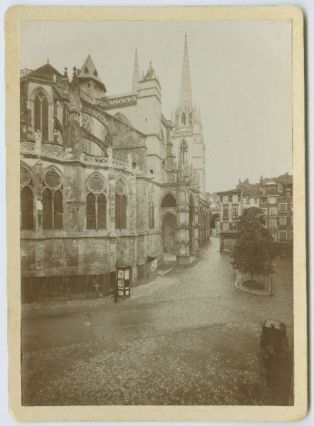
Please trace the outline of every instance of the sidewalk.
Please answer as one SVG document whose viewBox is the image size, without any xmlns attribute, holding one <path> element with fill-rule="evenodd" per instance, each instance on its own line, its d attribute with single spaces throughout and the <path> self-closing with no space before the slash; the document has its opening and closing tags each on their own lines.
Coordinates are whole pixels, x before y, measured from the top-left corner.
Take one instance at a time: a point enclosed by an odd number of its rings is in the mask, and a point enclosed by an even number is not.
<svg viewBox="0 0 314 426">
<path fill-rule="evenodd" d="M 21 315 L 22 319 L 46 316 L 58 316 L 62 314 L 70 314 L 78 311 L 84 308 L 94 308 L 99 309 L 110 304 L 114 304 L 114 300 L 112 295 L 105 296 L 107 297 L 89 299 L 85 298 L 67 300 L 63 300 L 57 301 L 52 299 L 50 300 L 21 305 Z"/>
</svg>

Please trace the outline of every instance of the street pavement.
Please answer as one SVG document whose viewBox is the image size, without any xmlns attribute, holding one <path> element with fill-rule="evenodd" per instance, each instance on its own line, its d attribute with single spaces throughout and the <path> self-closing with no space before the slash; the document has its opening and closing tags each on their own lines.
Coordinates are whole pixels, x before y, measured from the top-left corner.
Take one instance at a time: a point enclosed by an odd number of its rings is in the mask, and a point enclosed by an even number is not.
<svg viewBox="0 0 314 426">
<path fill-rule="evenodd" d="M 234 288 L 234 275 L 229 256 L 219 253 L 219 240 L 212 237 L 208 247 L 202 249 L 199 261 L 191 267 L 178 267 L 165 277 L 158 277 L 152 282 L 132 289 L 131 297 L 118 303 L 111 302 L 94 307 L 84 305 L 74 312 L 65 312 L 55 316 L 29 317 L 22 321 L 22 400 L 24 405 L 180 405 L 219 405 L 285 405 L 293 403 L 288 371 L 283 382 L 270 385 L 265 379 L 259 358 L 259 340 L 262 323 L 266 318 L 279 319 L 287 324 L 291 354 L 293 348 L 292 259 L 275 259 L 272 297 L 248 294 Z"/>
</svg>

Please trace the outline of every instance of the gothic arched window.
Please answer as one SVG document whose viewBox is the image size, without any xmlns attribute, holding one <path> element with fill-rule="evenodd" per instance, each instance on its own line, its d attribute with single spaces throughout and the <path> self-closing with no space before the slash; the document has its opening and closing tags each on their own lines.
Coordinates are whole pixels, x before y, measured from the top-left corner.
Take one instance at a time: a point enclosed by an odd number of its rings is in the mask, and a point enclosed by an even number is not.
<svg viewBox="0 0 314 426">
<path fill-rule="evenodd" d="M 182 121 L 183 125 L 186 125 L 186 115 L 184 111 L 182 114 Z"/>
<path fill-rule="evenodd" d="M 48 101 L 46 96 L 42 93 L 38 93 L 35 98 L 34 103 L 34 130 L 37 131 L 39 130 L 41 132 L 43 141 L 44 140 L 48 140 Z"/>
<path fill-rule="evenodd" d="M 28 186 L 26 186 L 22 188 L 21 193 L 21 228 L 24 230 L 32 230 L 34 226 L 33 213 L 33 193 L 32 189 Z"/>
<path fill-rule="evenodd" d="M 97 198 L 97 229 L 105 229 L 106 227 L 106 198 L 104 194 L 100 194 Z"/>
<path fill-rule="evenodd" d="M 127 227 L 127 204 L 126 187 L 122 180 L 119 180 L 116 185 L 115 202 L 115 228 L 118 229 L 126 229 Z"/>
<path fill-rule="evenodd" d="M 63 195 L 62 178 L 56 170 L 52 169 L 47 171 L 44 177 L 44 189 L 42 194 L 43 210 L 43 230 L 58 230 L 63 229 Z"/>
<path fill-rule="evenodd" d="M 52 225 L 53 221 L 52 208 L 52 191 L 48 188 L 46 188 L 43 192 L 42 200 L 43 202 L 43 229 L 44 229 L 48 230 L 53 228 Z"/>
<path fill-rule="evenodd" d="M 54 229 L 62 229 L 63 227 L 63 196 L 61 190 L 58 190 L 54 192 Z"/>
<path fill-rule="evenodd" d="M 87 183 L 88 191 L 89 191 L 86 198 L 86 229 L 92 229 L 97 230 L 106 229 L 107 219 L 107 201 L 106 197 L 104 193 L 105 189 L 105 182 L 103 178 L 100 174 L 96 173 L 89 178 Z"/>
<path fill-rule="evenodd" d="M 93 193 L 88 193 L 86 200 L 86 225 L 87 229 L 96 229 L 96 197 Z"/>
<path fill-rule="evenodd" d="M 92 229 L 97 230 L 106 229 L 106 196 L 103 194 L 98 194 L 88 193 L 86 200 L 86 229 Z"/>
</svg>

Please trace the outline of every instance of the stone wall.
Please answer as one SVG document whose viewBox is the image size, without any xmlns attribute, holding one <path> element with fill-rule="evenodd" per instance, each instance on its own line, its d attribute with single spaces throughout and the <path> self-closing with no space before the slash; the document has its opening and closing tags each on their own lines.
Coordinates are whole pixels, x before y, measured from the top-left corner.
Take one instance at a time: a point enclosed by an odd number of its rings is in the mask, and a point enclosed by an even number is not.
<svg viewBox="0 0 314 426">
<path fill-rule="evenodd" d="M 21 241 L 21 265 L 22 277 L 66 276 L 79 275 L 93 275 L 104 274 L 116 270 L 110 261 L 110 238 L 59 238 L 43 239 L 27 239 Z"/>
</svg>

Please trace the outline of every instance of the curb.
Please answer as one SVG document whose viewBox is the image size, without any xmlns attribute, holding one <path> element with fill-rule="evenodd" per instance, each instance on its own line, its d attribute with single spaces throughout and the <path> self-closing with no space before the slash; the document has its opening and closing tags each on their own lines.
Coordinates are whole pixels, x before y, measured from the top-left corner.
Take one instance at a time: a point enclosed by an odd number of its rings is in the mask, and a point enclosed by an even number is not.
<svg viewBox="0 0 314 426">
<path fill-rule="evenodd" d="M 268 288 L 268 290 L 261 291 L 247 288 L 243 286 L 236 280 L 235 279 L 234 286 L 237 290 L 238 290 L 242 291 L 246 293 L 251 294 L 258 296 L 271 296 L 272 293 L 271 288 Z"/>
</svg>

